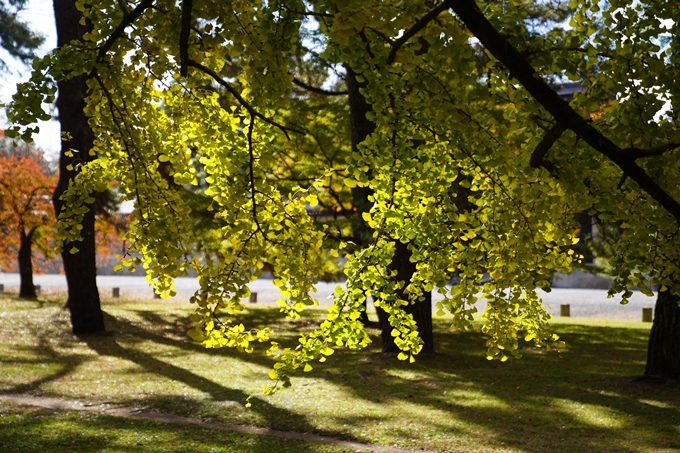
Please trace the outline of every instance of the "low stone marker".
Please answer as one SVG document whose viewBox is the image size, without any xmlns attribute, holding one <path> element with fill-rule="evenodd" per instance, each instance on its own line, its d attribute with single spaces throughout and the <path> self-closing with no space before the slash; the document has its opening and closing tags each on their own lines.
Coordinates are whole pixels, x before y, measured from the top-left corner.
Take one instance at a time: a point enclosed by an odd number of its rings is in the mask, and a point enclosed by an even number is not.
<svg viewBox="0 0 680 453">
<path fill-rule="evenodd" d="M 120 289 L 121 288 L 116 287 L 112 288 L 112 297 L 117 298 L 121 297 L 120 296 Z"/>
<path fill-rule="evenodd" d="M 652 322 L 653 318 L 653 309 L 651 308 L 642 308 L 642 322 Z"/>
<path fill-rule="evenodd" d="M 560 316 L 566 317 L 570 317 L 570 305 L 568 304 L 562 304 L 560 307 Z"/>
<path fill-rule="evenodd" d="M 250 294 L 249 301 L 251 303 L 257 303 L 257 292 L 254 292 Z"/>
<path fill-rule="evenodd" d="M 4 291 L 4 284 L 0 284 L 0 293 L 3 293 Z"/>
<path fill-rule="evenodd" d="M 41 291 L 41 286 L 39 285 L 35 285 L 34 287 L 35 289 L 36 295 L 40 295 Z"/>
</svg>

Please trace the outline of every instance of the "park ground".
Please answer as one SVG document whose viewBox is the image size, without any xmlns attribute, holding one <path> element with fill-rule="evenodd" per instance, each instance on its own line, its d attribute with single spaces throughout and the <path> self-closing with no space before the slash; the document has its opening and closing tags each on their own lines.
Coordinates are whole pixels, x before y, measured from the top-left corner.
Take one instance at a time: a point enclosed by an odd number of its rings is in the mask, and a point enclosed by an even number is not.
<svg viewBox="0 0 680 453">
<path fill-rule="evenodd" d="M 360 443 L 377 452 L 384 446 L 442 452 L 632 452 L 667 453 L 680 451 L 680 382 L 652 383 L 635 380 L 644 370 L 649 323 L 582 319 L 554 319 L 554 329 L 568 345 L 561 353 L 539 350 L 527 343 L 522 346 L 523 358 L 502 363 L 485 359 L 484 338 L 478 333 L 449 330 L 446 318 L 435 318 L 437 351 L 410 364 L 379 352 L 378 330 L 370 330 L 374 343 L 365 351 L 351 352 L 340 349 L 326 362 L 293 380 L 293 386 L 271 397 L 259 396 L 272 363 L 262 348 L 249 355 L 226 349 L 206 350 L 186 337 L 191 307 L 184 300 L 104 299 L 108 333 L 79 338 L 71 335 L 63 297 L 47 296 L 31 302 L 0 294 L 0 452 L 328 452 L 357 451 Z M 258 305 L 245 311 L 244 323 L 250 326 L 275 325 L 280 343 L 294 346 L 297 333 L 311 330 L 323 315 L 323 309 L 309 310 L 303 320 L 284 321 L 275 307 Z M 142 417 L 119 417 L 112 411 L 55 409 L 8 401 L 8 395 L 77 403 L 84 408 L 116 408 Z M 298 433 L 295 439 L 225 429 L 220 423 Z M 331 438 L 331 445 L 319 443 L 303 433 Z M 196 425 L 174 423 L 182 416 Z M 254 394 L 251 408 L 244 407 L 245 399 Z"/>
</svg>

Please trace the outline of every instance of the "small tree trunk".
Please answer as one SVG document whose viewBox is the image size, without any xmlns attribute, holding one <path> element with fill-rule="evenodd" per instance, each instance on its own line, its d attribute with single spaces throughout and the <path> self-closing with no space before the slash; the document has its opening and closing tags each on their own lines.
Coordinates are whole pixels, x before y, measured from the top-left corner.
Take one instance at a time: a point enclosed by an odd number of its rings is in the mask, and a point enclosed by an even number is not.
<svg viewBox="0 0 680 453">
<path fill-rule="evenodd" d="M 421 302 L 417 302 L 404 307 L 405 312 L 412 315 L 417 325 L 419 337 L 424 341 L 421 353 L 429 353 L 434 352 L 434 343 L 432 317 L 431 296 L 431 292 L 425 293 L 425 300 Z M 397 270 L 397 279 L 401 281 L 405 281 L 407 285 L 416 270 L 416 265 L 410 261 L 412 253 L 407 247 L 407 245 L 397 241 L 395 253 L 389 269 Z M 378 314 L 381 331 L 381 336 L 383 344 L 383 352 L 388 353 L 399 352 L 399 349 L 394 342 L 394 338 L 391 334 L 393 329 L 388 320 L 388 314 L 382 309 L 378 307 L 376 309 Z M 400 298 L 407 300 L 407 298 L 401 290 L 398 294 Z"/>
<path fill-rule="evenodd" d="M 34 299 L 37 297 L 36 290 L 33 281 L 32 252 L 32 245 L 33 235 L 36 228 L 32 228 L 27 234 L 22 226 L 20 237 L 20 246 L 18 256 L 20 279 L 20 292 L 19 297 L 27 299 Z"/>
<path fill-rule="evenodd" d="M 672 295 L 670 291 L 658 292 L 653 323 L 648 344 L 647 364 L 644 375 L 648 377 L 655 377 L 665 379 L 671 378 L 675 379 L 680 378 L 680 305 L 679 307 L 680 297 Z"/>
<path fill-rule="evenodd" d="M 70 311 L 73 334 L 83 334 L 105 331 L 104 322 L 96 280 L 95 232 L 94 225 L 95 220 L 93 206 L 91 205 L 82 222 L 82 241 L 64 244 L 62 256 L 68 288 L 68 298 L 67 307 Z M 58 94 L 57 104 L 62 132 L 68 132 L 72 138 L 68 141 L 63 141 L 59 164 L 59 180 L 53 196 L 53 201 L 57 217 L 65 205 L 60 198 L 68 187 L 70 180 L 76 176 L 76 172 L 66 167 L 73 164 L 75 158 L 89 161 L 95 158 L 88 154 L 93 144 L 93 134 L 83 110 L 87 91 L 86 80 L 83 75 L 70 80 L 58 82 Z M 88 28 L 79 24 L 81 13 L 77 10 L 75 0 L 54 0 L 54 9 L 57 28 L 58 46 L 62 46 L 76 39 L 81 39 Z M 65 153 L 73 148 L 79 152 L 76 157 L 68 157 Z M 71 255 L 70 251 L 74 246 L 80 251 Z"/>
</svg>

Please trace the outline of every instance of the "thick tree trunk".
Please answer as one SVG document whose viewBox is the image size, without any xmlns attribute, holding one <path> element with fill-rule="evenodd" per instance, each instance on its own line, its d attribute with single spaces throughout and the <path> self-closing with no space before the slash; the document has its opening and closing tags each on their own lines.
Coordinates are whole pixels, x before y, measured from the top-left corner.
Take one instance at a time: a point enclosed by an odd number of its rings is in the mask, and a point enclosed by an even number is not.
<svg viewBox="0 0 680 453">
<path fill-rule="evenodd" d="M 350 110 L 350 119 L 352 139 L 352 148 L 356 153 L 358 145 L 366 139 L 375 129 L 375 124 L 366 118 L 366 114 L 373 110 L 359 90 L 366 85 L 357 80 L 356 75 L 348 65 L 344 65 L 348 90 L 348 99 Z M 364 248 L 369 242 L 371 235 L 370 229 L 364 220 L 362 214 L 369 211 L 373 205 L 368 198 L 373 192 L 370 188 L 353 188 L 353 199 L 357 212 L 357 223 L 354 230 L 355 242 Z M 425 342 L 422 352 L 432 352 L 434 348 L 432 326 L 431 293 L 427 293 L 425 302 L 406 307 L 407 312 L 411 313 L 417 322 L 420 336 Z M 415 271 L 415 265 L 409 261 L 410 253 L 404 244 L 398 243 L 397 250 L 393 262 L 394 269 L 399 269 L 400 279 L 408 282 Z M 386 313 L 377 307 L 383 345 L 383 352 L 394 352 L 398 350 L 391 335 L 392 328 L 389 324 Z M 367 326 L 369 321 L 365 310 L 361 320 Z M 409 255 L 404 259 L 405 254 Z"/>
<path fill-rule="evenodd" d="M 356 75 L 348 65 L 344 65 L 346 72 L 346 81 L 348 89 L 348 100 L 350 111 L 351 139 L 353 152 L 357 152 L 359 144 L 375 130 L 375 124 L 366 118 L 366 113 L 372 110 L 359 90 L 364 85 L 357 81 Z M 356 187 L 352 189 L 353 199 L 353 205 L 357 209 L 356 218 L 356 224 L 353 230 L 354 242 L 361 247 L 365 247 L 369 242 L 371 235 L 371 231 L 363 218 L 362 214 L 369 211 L 372 205 L 368 198 L 372 194 L 372 190 L 367 187 Z M 367 297 L 364 302 L 364 311 L 360 320 L 366 327 L 370 323 L 367 313 L 368 301 Z"/>
<path fill-rule="evenodd" d="M 680 298 L 671 294 L 669 290 L 658 293 L 653 322 L 648 344 L 648 352 L 645 376 L 666 379 L 670 378 L 675 379 L 680 378 L 680 306 L 678 305 Z"/>
<path fill-rule="evenodd" d="M 344 65 L 347 74 L 346 81 L 348 89 L 348 100 L 350 111 L 350 116 L 352 151 L 357 153 L 359 144 L 363 142 L 375 129 L 375 124 L 366 118 L 366 114 L 372 110 L 370 105 L 366 101 L 360 90 L 366 85 L 357 81 L 356 75 L 348 65 Z M 368 198 L 373 192 L 371 188 L 365 187 L 356 187 L 352 189 L 353 199 L 353 203 L 357 210 L 356 225 L 354 229 L 354 239 L 356 243 L 362 247 L 366 246 L 370 240 L 371 236 L 371 231 L 363 218 L 362 214 L 369 211 L 373 205 Z"/>
<path fill-rule="evenodd" d="M 426 292 L 424 301 L 409 305 L 404 308 L 406 312 L 411 314 L 416 322 L 418 329 L 419 336 L 424 342 L 421 353 L 429 353 L 434 352 L 434 344 L 432 320 L 431 296 L 431 292 Z M 395 253 L 390 268 L 397 271 L 397 279 L 406 282 L 405 287 L 416 270 L 416 265 L 409 260 L 412 254 L 408 249 L 407 245 L 397 241 Z M 393 327 L 389 324 L 388 315 L 383 309 L 377 307 L 383 345 L 383 352 L 387 353 L 398 352 L 400 351 L 394 342 L 394 338 L 391 334 Z M 405 300 L 409 300 L 404 293 L 400 291 L 399 296 Z"/>
<path fill-rule="evenodd" d="M 86 213 L 82 223 L 82 241 L 65 244 L 62 256 L 68 287 L 68 299 L 67 306 L 70 311 L 73 333 L 82 334 L 104 331 L 104 322 L 96 280 L 95 238 L 94 223 L 94 211 L 90 205 L 90 210 Z M 58 82 L 58 97 L 57 104 L 62 133 L 68 132 L 72 138 L 68 141 L 63 141 L 59 165 L 59 180 L 53 196 L 55 210 L 58 216 L 64 205 L 60 198 L 67 188 L 71 179 L 75 177 L 76 173 L 67 169 L 74 159 L 64 154 L 71 149 L 78 150 L 76 158 L 88 161 L 94 158 L 88 155 L 93 143 L 93 134 L 88 124 L 84 111 L 87 89 L 85 76 L 80 76 L 67 81 Z M 73 40 L 81 38 L 88 28 L 79 24 L 81 14 L 76 8 L 74 0 L 54 0 L 54 7 L 59 47 Z M 70 254 L 72 247 L 79 249 L 78 253 Z"/>
<path fill-rule="evenodd" d="M 18 254 L 20 281 L 20 290 L 19 297 L 27 299 L 35 299 L 37 296 L 33 280 L 32 251 L 32 241 L 35 228 L 32 229 L 27 233 L 22 226 L 21 230 L 20 241 L 20 246 Z"/>
</svg>

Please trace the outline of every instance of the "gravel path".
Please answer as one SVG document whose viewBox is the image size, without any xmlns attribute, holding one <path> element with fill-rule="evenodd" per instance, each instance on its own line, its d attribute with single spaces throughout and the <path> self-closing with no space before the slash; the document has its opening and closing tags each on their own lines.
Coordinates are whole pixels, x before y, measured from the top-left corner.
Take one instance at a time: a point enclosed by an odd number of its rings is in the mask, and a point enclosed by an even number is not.
<svg viewBox="0 0 680 453">
<path fill-rule="evenodd" d="M 641 321 L 642 308 L 654 307 L 655 299 L 635 291 L 628 305 L 620 305 L 620 296 L 608 299 L 606 290 L 596 289 L 578 289 L 556 288 L 550 293 L 540 292 L 548 312 L 559 317 L 561 304 L 570 304 L 571 317 L 579 317 Z M 153 293 L 145 278 L 136 276 L 112 275 L 114 276 L 98 276 L 97 281 L 102 297 L 111 297 L 113 287 L 120 288 L 120 297 L 151 298 Z M 258 304 L 274 304 L 280 296 L 271 279 L 261 278 L 250 284 L 251 292 L 257 292 Z M 64 294 L 66 290 L 66 281 L 63 275 L 46 274 L 33 276 L 35 284 L 40 285 L 42 294 Z M 196 278 L 177 278 L 175 284 L 178 298 L 188 299 L 199 287 Z M 321 306 L 330 306 L 330 297 L 338 283 L 318 283 L 316 296 Z M 16 291 L 19 286 L 19 275 L 15 273 L 0 273 L 0 284 L 4 285 L 6 291 Z M 434 303 L 442 299 L 441 295 L 433 293 Z M 481 302 L 477 304 L 479 312 L 483 311 L 485 304 Z"/>
</svg>

